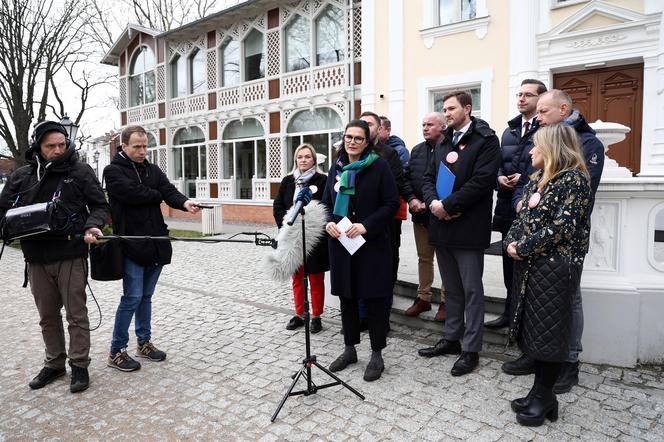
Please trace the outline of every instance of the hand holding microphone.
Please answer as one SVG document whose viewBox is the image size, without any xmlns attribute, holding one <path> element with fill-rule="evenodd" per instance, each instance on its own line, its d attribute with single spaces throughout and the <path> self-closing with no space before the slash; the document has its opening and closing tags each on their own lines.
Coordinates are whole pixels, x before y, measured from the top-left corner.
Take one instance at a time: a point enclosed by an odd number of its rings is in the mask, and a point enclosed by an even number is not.
<svg viewBox="0 0 664 442">
<path fill-rule="evenodd" d="M 303 206 L 305 206 L 311 202 L 314 193 L 318 190 L 316 185 L 311 186 L 302 188 L 297 195 L 294 206 L 292 210 L 290 218 L 286 221 L 288 225 L 292 225 L 300 212 Z"/>
</svg>

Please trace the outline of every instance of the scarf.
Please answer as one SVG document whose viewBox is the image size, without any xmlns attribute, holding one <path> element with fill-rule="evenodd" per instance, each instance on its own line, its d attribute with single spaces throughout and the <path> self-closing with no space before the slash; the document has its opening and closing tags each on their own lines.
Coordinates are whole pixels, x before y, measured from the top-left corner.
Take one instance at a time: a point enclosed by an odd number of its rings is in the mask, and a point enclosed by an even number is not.
<svg viewBox="0 0 664 442">
<path fill-rule="evenodd" d="M 295 202 L 299 192 L 302 188 L 307 186 L 309 182 L 316 172 L 316 168 L 314 164 L 314 166 L 307 170 L 308 171 L 303 172 L 297 169 L 293 172 L 294 179 L 295 181 L 296 189 L 293 196 L 293 202 Z"/>
<path fill-rule="evenodd" d="M 360 160 L 344 165 L 348 160 L 347 154 L 343 154 L 337 161 L 337 175 L 339 178 L 339 187 L 334 206 L 333 214 L 339 216 L 343 217 L 347 216 L 350 198 L 351 195 L 355 195 L 355 183 L 357 174 L 376 161 L 380 157 L 376 153 L 371 152 L 362 156 Z"/>
</svg>

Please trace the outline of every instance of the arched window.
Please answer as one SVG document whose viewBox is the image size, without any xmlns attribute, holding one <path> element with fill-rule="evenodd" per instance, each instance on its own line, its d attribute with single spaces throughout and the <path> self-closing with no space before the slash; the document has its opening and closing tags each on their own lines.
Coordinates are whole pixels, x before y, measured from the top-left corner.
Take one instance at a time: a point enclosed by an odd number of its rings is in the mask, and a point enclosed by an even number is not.
<svg viewBox="0 0 664 442">
<path fill-rule="evenodd" d="M 172 60 L 170 64 L 171 78 L 171 98 L 187 95 L 187 69 L 185 61 L 180 55 L 176 55 Z"/>
<path fill-rule="evenodd" d="M 150 163 L 157 165 L 159 165 L 158 159 L 158 155 L 157 142 L 155 137 L 151 132 L 147 132 L 148 141 L 148 145 L 147 158 Z"/>
<path fill-rule="evenodd" d="M 221 175 L 223 179 L 235 179 L 235 199 L 253 199 L 253 179 L 265 179 L 267 175 L 267 163 L 266 146 L 263 127 L 259 121 L 253 118 L 249 118 L 242 121 L 234 121 L 227 124 L 223 132 L 222 157 Z"/>
<path fill-rule="evenodd" d="M 222 44 L 220 51 L 221 68 L 220 83 L 220 87 L 228 87 L 238 85 L 240 82 L 240 43 L 236 40 L 229 39 Z"/>
<path fill-rule="evenodd" d="M 189 93 L 193 94 L 207 91 L 207 58 L 205 52 L 197 49 L 189 58 Z"/>
<path fill-rule="evenodd" d="M 129 73 L 129 92 L 130 106 L 135 106 L 155 102 L 155 89 L 154 56 L 151 50 L 146 46 L 140 46 L 135 52 L 130 64 Z"/>
<path fill-rule="evenodd" d="M 344 39 L 345 34 L 343 25 L 344 21 L 344 12 L 340 9 L 331 5 L 327 5 L 316 19 L 315 23 L 316 35 L 316 64 L 321 65 L 339 62 L 344 59 L 345 40 Z"/>
<path fill-rule="evenodd" d="M 287 127 L 287 146 L 286 169 L 289 170 L 293 167 L 293 154 L 295 149 L 302 143 L 308 143 L 312 144 L 318 153 L 327 156 L 326 162 L 319 164 L 324 171 L 328 171 L 334 152 L 334 143 L 341 140 L 344 125 L 340 116 L 332 108 L 318 108 L 313 111 L 305 110 L 296 113 L 291 119 Z"/>
<path fill-rule="evenodd" d="M 309 20 L 299 15 L 295 15 L 290 21 L 285 29 L 286 70 L 289 72 L 311 67 L 311 26 Z"/>
<path fill-rule="evenodd" d="M 263 49 L 263 43 L 264 39 L 263 35 L 260 31 L 253 29 L 244 40 L 244 73 L 245 81 L 255 80 L 264 77 L 265 73 L 265 63 Z"/>
<path fill-rule="evenodd" d="M 174 174 L 173 178 L 177 180 L 184 180 L 184 185 L 185 195 L 189 197 L 195 197 L 196 193 L 196 179 L 207 179 L 207 156 L 205 143 L 206 139 L 202 130 L 196 126 L 178 129 L 173 138 L 173 165 Z"/>
</svg>

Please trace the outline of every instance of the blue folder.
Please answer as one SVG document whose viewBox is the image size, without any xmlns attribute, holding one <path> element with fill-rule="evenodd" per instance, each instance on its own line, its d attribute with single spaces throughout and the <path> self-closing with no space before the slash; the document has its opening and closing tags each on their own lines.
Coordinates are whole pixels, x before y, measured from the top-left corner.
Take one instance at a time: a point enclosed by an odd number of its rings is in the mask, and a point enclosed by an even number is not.
<svg viewBox="0 0 664 442">
<path fill-rule="evenodd" d="M 436 185 L 436 189 L 439 200 L 443 200 L 449 196 L 452 192 L 455 180 L 455 176 L 441 160 L 437 176 Z"/>
</svg>

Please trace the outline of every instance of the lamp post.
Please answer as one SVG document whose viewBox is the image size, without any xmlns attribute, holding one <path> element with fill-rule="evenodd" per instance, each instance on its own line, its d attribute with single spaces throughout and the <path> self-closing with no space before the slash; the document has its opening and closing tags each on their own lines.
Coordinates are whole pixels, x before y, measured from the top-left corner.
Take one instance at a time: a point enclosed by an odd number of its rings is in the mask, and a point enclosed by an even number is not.
<svg viewBox="0 0 664 442">
<path fill-rule="evenodd" d="M 99 179 L 98 166 L 100 153 L 99 152 L 96 148 L 95 151 L 93 153 L 93 159 L 95 163 L 95 173 Z"/>
<path fill-rule="evenodd" d="M 79 126 L 74 123 L 65 113 L 60 123 L 65 129 L 68 135 L 68 139 L 70 140 L 70 146 L 75 148 L 75 141 L 77 133 Z"/>
</svg>

